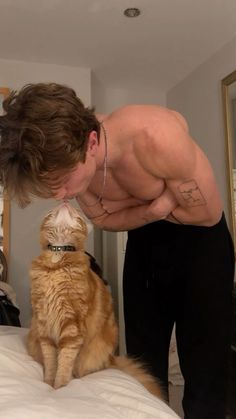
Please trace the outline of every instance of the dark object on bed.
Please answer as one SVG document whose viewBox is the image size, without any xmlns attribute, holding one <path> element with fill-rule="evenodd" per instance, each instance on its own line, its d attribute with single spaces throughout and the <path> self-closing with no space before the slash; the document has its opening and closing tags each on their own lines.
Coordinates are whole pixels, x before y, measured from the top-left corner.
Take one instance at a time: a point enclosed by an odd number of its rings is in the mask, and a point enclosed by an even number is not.
<svg viewBox="0 0 236 419">
<path fill-rule="evenodd" d="M 0 290 L 0 325 L 4 325 L 21 327 L 20 321 L 19 318 L 20 313 L 19 309 L 15 306 L 14 306 L 10 300 L 2 290 Z"/>
<path fill-rule="evenodd" d="M 19 318 L 20 312 L 18 308 L 14 305 L 8 296 L 7 292 L 5 291 L 5 287 L 2 286 L 2 290 L 0 286 L 0 325 L 4 325 L 21 327 L 20 321 Z M 7 281 L 7 262 L 4 254 L 1 249 L 0 252 L 0 281 L 4 282 L 5 284 Z"/>
<path fill-rule="evenodd" d="M 0 248 L 0 280 L 4 282 L 7 282 L 8 271 L 7 266 L 7 262 L 4 254 Z"/>
<path fill-rule="evenodd" d="M 103 281 L 105 285 L 108 285 L 108 283 L 103 276 L 103 272 L 101 268 L 98 264 L 94 256 L 87 252 L 84 252 L 89 256 L 90 260 L 90 267 Z"/>
</svg>

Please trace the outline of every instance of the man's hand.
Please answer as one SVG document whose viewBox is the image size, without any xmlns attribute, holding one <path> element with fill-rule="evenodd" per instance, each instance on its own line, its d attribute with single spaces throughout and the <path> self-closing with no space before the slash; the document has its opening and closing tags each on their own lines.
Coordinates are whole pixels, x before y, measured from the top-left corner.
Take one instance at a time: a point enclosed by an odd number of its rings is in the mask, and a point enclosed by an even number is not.
<svg viewBox="0 0 236 419">
<path fill-rule="evenodd" d="M 120 211 L 126 208 L 129 208 L 145 204 L 149 203 L 146 201 L 132 197 L 130 197 L 117 201 L 105 199 L 102 199 L 101 204 L 105 211 L 110 214 Z"/>
<path fill-rule="evenodd" d="M 166 219 L 171 212 L 175 210 L 175 209 L 178 205 L 178 203 L 174 195 L 169 189 L 165 189 L 163 193 L 157 198 L 152 201 L 147 210 L 147 219 L 151 218 L 150 219 L 150 221 L 154 221 L 156 216 L 156 220 L 164 219 Z"/>
</svg>

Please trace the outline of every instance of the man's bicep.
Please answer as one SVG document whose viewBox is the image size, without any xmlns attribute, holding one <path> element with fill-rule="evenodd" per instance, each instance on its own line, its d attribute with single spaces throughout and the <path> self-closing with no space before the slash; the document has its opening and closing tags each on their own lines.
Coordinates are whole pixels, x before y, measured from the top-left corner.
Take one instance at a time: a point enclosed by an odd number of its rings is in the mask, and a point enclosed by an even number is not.
<svg viewBox="0 0 236 419">
<path fill-rule="evenodd" d="M 199 206 L 203 206 L 207 205 L 207 200 L 204 196 L 204 192 L 201 189 L 196 179 L 190 179 L 179 183 L 176 187 L 179 197 L 180 200 L 184 207 L 190 208 L 193 207 Z"/>
<path fill-rule="evenodd" d="M 195 176 L 188 179 L 171 181 L 167 182 L 167 186 L 174 195 L 178 203 L 178 205 L 174 211 L 174 215 L 183 223 L 201 225 L 213 225 L 218 221 L 222 212 L 222 205 L 219 193 L 213 174 L 210 172 L 205 176 Z"/>
<path fill-rule="evenodd" d="M 174 115 L 159 123 L 159 126 L 152 127 L 152 130 L 148 130 L 145 145 L 145 154 L 143 152 L 139 156 L 143 166 L 147 171 L 158 178 L 167 179 L 191 179 L 193 173 L 197 164 L 196 160 L 198 152 L 198 147 L 187 131 Z"/>
</svg>

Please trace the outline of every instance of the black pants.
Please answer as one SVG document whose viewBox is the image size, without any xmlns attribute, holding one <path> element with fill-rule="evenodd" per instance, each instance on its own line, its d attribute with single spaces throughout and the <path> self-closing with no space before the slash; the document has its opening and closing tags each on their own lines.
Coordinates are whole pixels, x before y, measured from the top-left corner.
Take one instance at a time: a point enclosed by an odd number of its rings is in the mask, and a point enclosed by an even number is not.
<svg viewBox="0 0 236 419">
<path fill-rule="evenodd" d="M 124 271 L 124 304 L 127 350 L 129 354 L 140 358 L 150 365 L 151 371 L 168 387 L 168 364 L 169 344 L 174 323 L 176 323 L 176 337 L 181 370 L 185 381 L 183 404 L 186 419 L 225 419 L 228 361 L 231 333 L 232 309 L 232 288 L 234 273 L 234 252 L 231 238 L 223 215 L 221 221 L 213 227 L 204 227 L 179 225 L 164 221 L 159 221 L 129 232 L 126 253 Z"/>
</svg>

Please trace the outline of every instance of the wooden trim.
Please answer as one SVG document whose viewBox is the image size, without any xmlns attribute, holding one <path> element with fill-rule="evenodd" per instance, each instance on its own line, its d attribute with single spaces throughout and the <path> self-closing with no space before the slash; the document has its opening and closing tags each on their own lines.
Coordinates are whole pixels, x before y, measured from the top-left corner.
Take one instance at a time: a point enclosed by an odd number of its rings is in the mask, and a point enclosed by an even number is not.
<svg viewBox="0 0 236 419">
<path fill-rule="evenodd" d="M 222 80 L 222 85 L 224 86 L 228 86 L 234 82 L 236 81 L 236 70 L 234 71 L 228 75 L 223 79 Z"/>
<path fill-rule="evenodd" d="M 4 94 L 3 95 L 5 99 L 9 94 L 10 92 L 9 88 L 4 87 L 0 87 L 0 94 Z"/>
<path fill-rule="evenodd" d="M 10 201 L 6 193 L 4 193 L 3 212 L 3 252 L 8 263 L 9 251 L 9 247 L 10 227 Z M 10 89 L 6 87 L 0 87 L 0 94 L 2 94 L 5 98 L 9 95 L 10 91 Z"/>
<path fill-rule="evenodd" d="M 236 257 L 236 221 L 235 217 L 236 211 L 234 197 L 233 173 L 232 148 L 233 135 L 232 131 L 231 116 L 232 118 L 231 111 L 229 104 L 229 97 L 228 88 L 232 83 L 236 82 L 236 71 L 234 71 L 221 80 L 223 112 L 224 122 L 225 141 L 226 147 L 226 165 L 227 169 L 228 191 L 229 214 L 230 228 L 234 244 L 235 252 Z"/>
<path fill-rule="evenodd" d="M 9 246 L 10 226 L 10 202 L 8 197 L 6 193 L 4 193 L 4 197 L 3 214 L 3 252 L 5 256 L 7 261 L 10 259 L 8 259 L 9 255 Z"/>
</svg>

